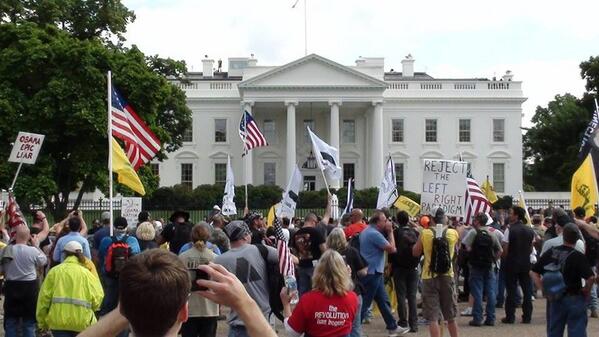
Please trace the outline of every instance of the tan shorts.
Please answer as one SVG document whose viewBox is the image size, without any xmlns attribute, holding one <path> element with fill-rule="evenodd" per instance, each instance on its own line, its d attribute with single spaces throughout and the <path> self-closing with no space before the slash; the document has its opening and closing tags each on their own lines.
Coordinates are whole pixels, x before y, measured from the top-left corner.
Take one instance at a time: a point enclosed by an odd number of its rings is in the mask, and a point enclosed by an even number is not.
<svg viewBox="0 0 599 337">
<path fill-rule="evenodd" d="M 423 280 L 422 292 L 423 308 L 423 317 L 430 321 L 437 321 L 442 318 L 446 321 L 453 321 L 457 314 L 457 299 L 454 278 L 449 276 L 439 276 L 435 278 Z"/>
</svg>

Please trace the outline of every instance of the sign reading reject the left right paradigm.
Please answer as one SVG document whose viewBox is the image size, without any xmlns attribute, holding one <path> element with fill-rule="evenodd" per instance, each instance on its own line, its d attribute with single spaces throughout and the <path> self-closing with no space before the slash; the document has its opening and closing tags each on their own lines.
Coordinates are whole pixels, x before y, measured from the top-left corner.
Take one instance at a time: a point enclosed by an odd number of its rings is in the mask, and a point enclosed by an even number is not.
<svg viewBox="0 0 599 337">
<path fill-rule="evenodd" d="M 41 147 L 45 136 L 38 134 L 23 132 L 19 132 L 19 133 L 13 147 L 8 161 L 13 162 L 29 164 L 33 164 L 35 163 Z"/>
<path fill-rule="evenodd" d="M 428 159 L 424 159 L 423 164 L 423 185 L 421 193 L 421 213 L 426 214 L 433 213 L 436 207 L 442 207 L 446 215 L 462 217 L 465 216 L 465 194 L 467 183 L 467 173 L 468 163 L 464 162 L 447 160 Z"/>
</svg>

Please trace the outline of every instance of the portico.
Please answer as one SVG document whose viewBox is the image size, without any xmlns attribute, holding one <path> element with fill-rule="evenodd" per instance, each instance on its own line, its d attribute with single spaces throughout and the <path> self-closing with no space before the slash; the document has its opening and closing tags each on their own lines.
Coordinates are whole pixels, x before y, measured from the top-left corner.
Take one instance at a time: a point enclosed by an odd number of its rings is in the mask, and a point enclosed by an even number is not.
<svg viewBox="0 0 599 337">
<path fill-rule="evenodd" d="M 313 54 L 243 81 L 238 86 L 242 100 L 243 107 L 259 118 L 275 118 L 284 116 L 286 128 L 283 146 L 274 145 L 250 153 L 246 163 L 254 161 L 251 157 L 263 155 L 268 152 L 273 156 L 278 156 L 274 149 L 284 149 L 285 177 L 289 179 L 296 164 L 301 168 L 304 161 L 311 151 L 311 147 L 305 138 L 306 126 L 310 126 L 316 134 L 332 146 L 340 149 L 340 158 L 335 158 L 340 165 L 349 157 L 359 166 L 366 168 L 356 179 L 357 187 L 377 186 L 380 182 L 383 172 L 383 93 L 386 88 L 385 82 Z M 354 123 L 354 137 L 364 138 L 365 142 L 342 143 L 340 139 L 340 125 L 346 116 L 359 117 L 345 121 Z M 253 180 L 253 174 L 250 163 L 245 165 L 245 178 L 250 184 Z M 319 174 L 305 172 L 310 168 L 302 168 L 304 176 L 308 174 L 318 180 L 318 188 L 324 188 Z M 327 181 L 335 189 L 341 186 L 341 181 Z M 370 130 L 366 125 L 372 125 Z"/>
</svg>

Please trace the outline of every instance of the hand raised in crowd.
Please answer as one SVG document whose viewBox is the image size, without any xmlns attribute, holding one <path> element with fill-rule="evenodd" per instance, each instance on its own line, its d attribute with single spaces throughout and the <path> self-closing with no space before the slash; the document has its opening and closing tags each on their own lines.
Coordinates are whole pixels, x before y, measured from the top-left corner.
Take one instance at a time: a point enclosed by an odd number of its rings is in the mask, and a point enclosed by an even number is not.
<svg viewBox="0 0 599 337">
<path fill-rule="evenodd" d="M 226 270 L 223 266 L 211 263 L 208 265 L 202 265 L 197 268 L 205 272 L 210 276 L 210 280 L 196 280 L 197 284 L 201 287 L 209 288 L 204 291 L 199 291 L 200 295 L 216 303 L 230 307 L 235 310 L 238 310 L 245 305 L 249 301 L 253 301 L 243 285 L 235 275 Z"/>
</svg>

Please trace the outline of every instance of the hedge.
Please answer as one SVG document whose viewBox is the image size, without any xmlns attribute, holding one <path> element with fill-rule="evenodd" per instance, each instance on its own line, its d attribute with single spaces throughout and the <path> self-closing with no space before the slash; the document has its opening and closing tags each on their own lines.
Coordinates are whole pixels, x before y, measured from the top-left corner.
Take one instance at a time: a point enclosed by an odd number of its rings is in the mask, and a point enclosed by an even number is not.
<svg viewBox="0 0 599 337">
<path fill-rule="evenodd" d="M 143 208 L 149 210 L 185 209 L 190 210 L 209 210 L 215 205 L 221 205 L 224 189 L 222 185 L 201 185 L 192 190 L 188 187 L 183 185 L 176 185 L 172 187 L 162 187 L 158 189 L 149 197 L 143 198 Z M 248 203 L 250 209 L 267 209 L 281 200 L 283 190 L 277 186 L 262 185 L 258 186 L 248 185 Z M 300 191 L 297 208 L 302 209 L 323 208 L 327 201 L 327 193 L 326 188 L 318 191 Z M 354 208 L 375 208 L 378 194 L 378 188 L 369 188 L 354 191 Z M 235 200 L 237 206 L 242 208 L 245 203 L 245 186 L 235 186 Z M 340 208 L 346 206 L 347 188 L 341 188 L 337 190 L 331 190 L 338 196 Z M 419 203 L 420 195 L 410 191 L 400 191 L 400 195 L 404 195 Z"/>
</svg>

